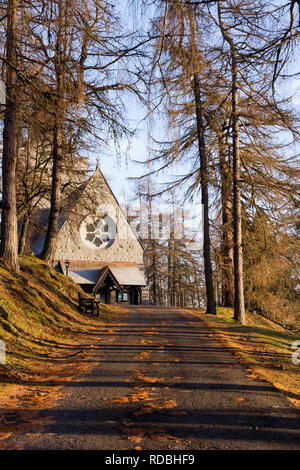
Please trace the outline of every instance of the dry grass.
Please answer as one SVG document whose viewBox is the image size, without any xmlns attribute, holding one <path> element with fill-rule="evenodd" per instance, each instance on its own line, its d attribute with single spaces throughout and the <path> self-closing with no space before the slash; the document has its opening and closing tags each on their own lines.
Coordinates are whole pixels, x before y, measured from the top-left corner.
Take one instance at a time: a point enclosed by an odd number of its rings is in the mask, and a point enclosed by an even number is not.
<svg viewBox="0 0 300 470">
<path fill-rule="evenodd" d="M 221 308 L 217 310 L 217 316 L 204 314 L 203 310 L 199 309 L 189 309 L 187 310 L 197 316 L 201 317 L 212 330 L 214 334 L 226 347 L 230 348 L 240 361 L 247 365 L 249 374 L 254 377 L 263 379 L 271 383 L 286 395 L 296 406 L 300 408 L 300 365 L 294 365 L 291 359 L 293 350 L 292 345 L 293 341 L 300 339 L 300 335 L 289 332 L 271 321 L 264 318 L 258 315 L 247 312 L 246 321 L 246 325 L 242 326 L 233 320 L 233 313 L 232 309 Z"/>
<path fill-rule="evenodd" d="M 112 335 L 113 330 L 106 328 L 116 325 L 120 317 L 120 308 L 113 306 L 101 305 L 100 317 L 91 317 L 80 313 L 78 309 L 78 293 L 81 289 L 70 279 L 48 268 L 46 264 L 36 258 L 28 256 L 20 256 L 21 271 L 19 275 L 12 274 L 1 261 L 0 264 L 0 338 L 6 345 L 6 364 L 0 364 L 0 406 L 9 407 L 9 403 L 13 404 L 15 397 L 28 392 L 28 388 L 32 383 L 36 386 L 55 379 L 58 384 L 75 374 L 88 365 L 87 357 L 92 351 L 91 339 L 94 334 Z M 84 351 L 79 343 L 85 343 Z"/>
</svg>

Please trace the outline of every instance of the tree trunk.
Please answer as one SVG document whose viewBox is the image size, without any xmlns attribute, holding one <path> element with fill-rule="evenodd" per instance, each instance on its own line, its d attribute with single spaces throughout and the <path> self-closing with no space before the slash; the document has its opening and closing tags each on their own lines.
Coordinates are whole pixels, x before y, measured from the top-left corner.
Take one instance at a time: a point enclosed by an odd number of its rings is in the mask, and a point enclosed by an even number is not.
<svg viewBox="0 0 300 470">
<path fill-rule="evenodd" d="M 198 74 L 195 72 L 193 84 L 196 108 L 196 112 L 197 134 L 200 160 L 201 170 L 201 191 L 203 210 L 203 246 L 204 264 L 206 288 L 206 298 L 207 302 L 206 309 L 206 313 L 211 314 L 216 314 L 216 310 L 214 289 L 211 258 L 210 239 L 209 216 L 208 182 L 207 167 L 207 162 L 206 149 L 204 137 L 204 127 L 202 113 L 202 107 L 200 87 Z"/>
<path fill-rule="evenodd" d="M 6 90 L 6 105 L 4 117 L 3 140 L 2 179 L 3 190 L 2 191 L 2 208 L 1 231 L 1 243 L 0 254 L 5 262 L 15 271 L 19 272 L 18 251 L 17 217 L 16 198 L 16 175 L 17 153 L 17 111 L 16 94 L 17 74 L 15 68 L 17 64 L 16 50 L 17 22 L 17 14 L 18 0 L 8 0 L 7 13 L 7 29 L 6 58 L 8 63 L 7 67 Z"/>
<path fill-rule="evenodd" d="M 244 324 L 245 320 L 244 296 L 243 277 L 243 265 L 242 242 L 242 228 L 241 205 L 240 182 L 240 162 L 239 139 L 238 105 L 237 71 L 236 52 L 232 48 L 231 52 L 232 58 L 232 118 L 233 148 L 233 207 L 234 229 L 234 283 L 235 287 L 234 308 L 234 318 Z"/>
<path fill-rule="evenodd" d="M 152 259 L 152 304 L 155 305 L 157 304 L 157 281 L 156 268 L 156 260 L 155 245 L 154 240 L 151 241 Z"/>
<path fill-rule="evenodd" d="M 55 122 L 53 132 L 53 162 L 52 177 L 51 200 L 51 205 L 44 247 L 40 257 L 50 265 L 53 265 L 59 227 L 59 221 L 61 205 L 61 185 L 62 175 L 63 153 L 63 138 L 65 97 L 64 62 L 64 52 L 66 49 L 64 42 L 64 18 L 67 13 L 66 10 L 64 0 L 59 0 L 58 5 L 58 28 L 56 41 L 55 56 L 56 87 L 55 94 Z"/>
<path fill-rule="evenodd" d="M 178 268 L 177 259 L 177 243 L 175 242 L 175 238 L 173 239 L 172 254 L 172 306 L 176 306 L 177 304 L 178 287 L 177 276 L 177 266 Z"/>
<path fill-rule="evenodd" d="M 239 138 L 238 84 L 237 79 L 238 68 L 237 67 L 236 48 L 234 43 L 223 23 L 221 9 L 220 1 L 218 1 L 218 14 L 221 32 L 224 38 L 230 47 L 232 84 L 231 83 L 232 102 L 232 133 L 233 155 L 233 216 L 234 238 L 234 289 L 235 293 L 234 298 L 234 319 L 240 321 L 243 325 L 245 322 L 244 292 L 243 281 L 243 265 L 242 242 L 241 198 L 240 189 L 240 161 Z"/>
<path fill-rule="evenodd" d="M 29 215 L 30 214 L 26 213 L 23 218 L 23 222 L 19 239 L 19 246 L 18 250 L 19 254 L 23 254 L 25 251 L 27 235 L 29 222 Z"/>
<path fill-rule="evenodd" d="M 51 204 L 47 229 L 44 247 L 40 257 L 50 265 L 53 264 L 59 227 L 59 222 L 61 203 L 61 184 L 63 155 L 62 150 L 62 130 L 57 127 L 54 131 L 53 150 L 53 162 L 52 177 L 51 200 Z"/>
<path fill-rule="evenodd" d="M 201 66 L 201 61 L 195 38 L 195 24 L 193 14 L 192 5 L 189 5 L 188 10 L 190 29 L 191 64 L 193 68 L 193 80 L 192 84 L 195 100 L 195 104 L 198 146 L 200 161 L 201 187 L 201 194 L 203 209 L 203 247 L 204 267 L 206 291 L 206 314 L 216 314 L 216 307 L 211 259 L 210 238 L 209 215 L 208 181 L 207 166 L 207 158 L 205 141 L 204 126 L 202 110 L 202 101 L 198 70 Z"/>
<path fill-rule="evenodd" d="M 223 132 L 218 135 L 219 159 L 221 182 L 222 216 L 222 258 L 221 262 L 222 274 L 222 278 L 221 282 L 222 286 L 222 305 L 226 307 L 233 307 L 234 292 L 233 269 L 233 242 L 232 223 L 231 184 L 230 165 L 226 158 Z"/>
<path fill-rule="evenodd" d="M 154 232 L 152 232 L 152 224 L 153 220 L 152 213 L 152 206 L 150 185 L 148 180 L 148 193 L 147 197 L 148 201 L 148 212 L 150 220 L 150 224 L 148 226 L 148 235 L 150 240 L 151 258 L 151 274 L 152 284 L 151 288 L 152 292 L 152 304 L 155 305 L 157 304 L 158 285 L 157 270 L 157 264 L 156 249 L 154 236 Z"/>
<path fill-rule="evenodd" d="M 171 237 L 171 233 L 168 242 L 168 253 L 167 260 L 168 264 L 167 268 L 168 276 L 167 284 L 168 288 L 168 305 L 172 306 L 172 280 L 171 276 L 172 270 L 172 260 Z"/>
</svg>

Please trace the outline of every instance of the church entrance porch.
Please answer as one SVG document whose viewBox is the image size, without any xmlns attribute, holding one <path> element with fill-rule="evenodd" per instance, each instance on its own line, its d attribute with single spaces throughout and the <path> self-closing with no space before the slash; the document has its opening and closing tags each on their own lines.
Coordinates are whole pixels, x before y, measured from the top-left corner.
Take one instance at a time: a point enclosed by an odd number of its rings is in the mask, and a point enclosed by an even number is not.
<svg viewBox="0 0 300 470">
<path fill-rule="evenodd" d="M 93 289 L 93 293 L 95 298 L 101 302 L 107 304 L 118 303 L 119 299 L 119 293 L 123 293 L 123 289 L 114 275 L 111 271 L 108 266 L 106 266 L 100 270 L 98 279 Z"/>
<path fill-rule="evenodd" d="M 109 288 L 105 287 L 100 290 L 96 295 L 95 293 L 95 298 L 100 302 L 106 304 L 115 304 L 119 303 L 118 300 L 119 292 L 117 289 L 113 288 Z"/>
<path fill-rule="evenodd" d="M 102 303 L 111 304 L 117 304 L 138 305 L 144 302 L 142 294 L 146 284 L 142 267 L 134 263 L 113 263 L 107 264 L 102 262 L 90 261 L 92 262 L 72 261 L 68 261 L 69 265 L 68 273 L 65 272 L 64 261 L 59 261 L 58 268 L 62 273 L 66 274 L 81 286 L 84 291 L 95 298 Z"/>
</svg>

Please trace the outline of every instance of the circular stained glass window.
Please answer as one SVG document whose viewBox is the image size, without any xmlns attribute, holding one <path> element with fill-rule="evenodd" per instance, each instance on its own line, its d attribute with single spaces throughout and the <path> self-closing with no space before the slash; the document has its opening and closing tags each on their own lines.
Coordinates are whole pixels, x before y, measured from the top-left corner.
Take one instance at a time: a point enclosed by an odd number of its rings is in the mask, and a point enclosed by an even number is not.
<svg viewBox="0 0 300 470">
<path fill-rule="evenodd" d="M 91 248 L 107 248 L 112 245 L 115 239 L 116 235 L 116 226 L 114 221 L 108 216 L 104 216 L 84 221 L 81 225 L 80 230 L 81 237 L 87 246 Z"/>
</svg>

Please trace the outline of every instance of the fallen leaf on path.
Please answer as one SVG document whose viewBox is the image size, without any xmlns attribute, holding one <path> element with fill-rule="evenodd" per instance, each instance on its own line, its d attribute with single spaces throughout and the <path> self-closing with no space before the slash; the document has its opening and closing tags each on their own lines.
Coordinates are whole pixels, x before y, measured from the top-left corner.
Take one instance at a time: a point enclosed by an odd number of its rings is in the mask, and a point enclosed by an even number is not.
<svg viewBox="0 0 300 470">
<path fill-rule="evenodd" d="M 171 399 L 172 400 L 169 400 L 163 403 L 161 407 L 164 408 L 173 408 L 177 406 L 177 404 L 175 400 Z"/>
<path fill-rule="evenodd" d="M 141 372 L 137 371 L 134 372 L 134 377 L 138 380 L 144 382 L 154 383 L 159 381 L 163 379 L 159 378 L 151 377 L 144 376 Z"/>
<path fill-rule="evenodd" d="M 141 442 L 142 440 L 142 438 L 138 436 L 128 436 L 127 439 L 130 440 L 137 442 Z"/>
<path fill-rule="evenodd" d="M 152 413 L 155 411 L 160 411 L 165 409 L 169 409 L 173 408 L 177 406 L 177 404 L 175 400 L 169 400 L 163 403 L 150 403 L 146 406 L 134 412 L 134 415 L 139 415 Z"/>
<path fill-rule="evenodd" d="M 152 351 L 144 351 L 142 352 L 138 355 L 135 357 L 138 359 L 143 359 L 148 358 L 151 352 Z"/>
<path fill-rule="evenodd" d="M 164 432 L 158 433 L 155 432 L 149 435 L 151 436 L 148 436 L 152 439 L 161 440 L 173 440 L 177 442 L 178 443 L 182 441 L 180 439 L 176 437 L 171 435 Z"/>
<path fill-rule="evenodd" d="M 245 399 L 241 397 L 236 397 L 238 398 L 234 398 L 233 401 L 237 401 L 238 402 L 246 400 Z"/>
<path fill-rule="evenodd" d="M 232 365 L 228 364 L 216 364 L 215 367 L 226 368 L 227 367 L 228 368 L 232 368 Z"/>
<path fill-rule="evenodd" d="M 110 402 L 115 403 L 124 403 L 129 402 L 129 397 L 127 396 L 123 396 L 125 397 L 116 398 L 118 399 L 114 399 Z"/>
<path fill-rule="evenodd" d="M 153 342 L 151 340 L 141 339 L 140 344 L 152 344 Z"/>
<path fill-rule="evenodd" d="M 256 380 L 259 379 L 259 376 L 254 372 L 248 369 L 247 371 L 246 369 L 247 374 L 246 375 L 247 378 Z"/>
<path fill-rule="evenodd" d="M 3 432 L 1 433 L 0 431 L 0 440 L 2 440 L 6 439 L 12 435 L 12 432 Z"/>
<path fill-rule="evenodd" d="M 128 395 L 114 399 L 110 402 L 115 403 L 131 403 L 144 400 L 149 400 L 153 399 L 153 395 L 151 398 L 148 393 L 149 392 L 144 391 Z"/>
</svg>

